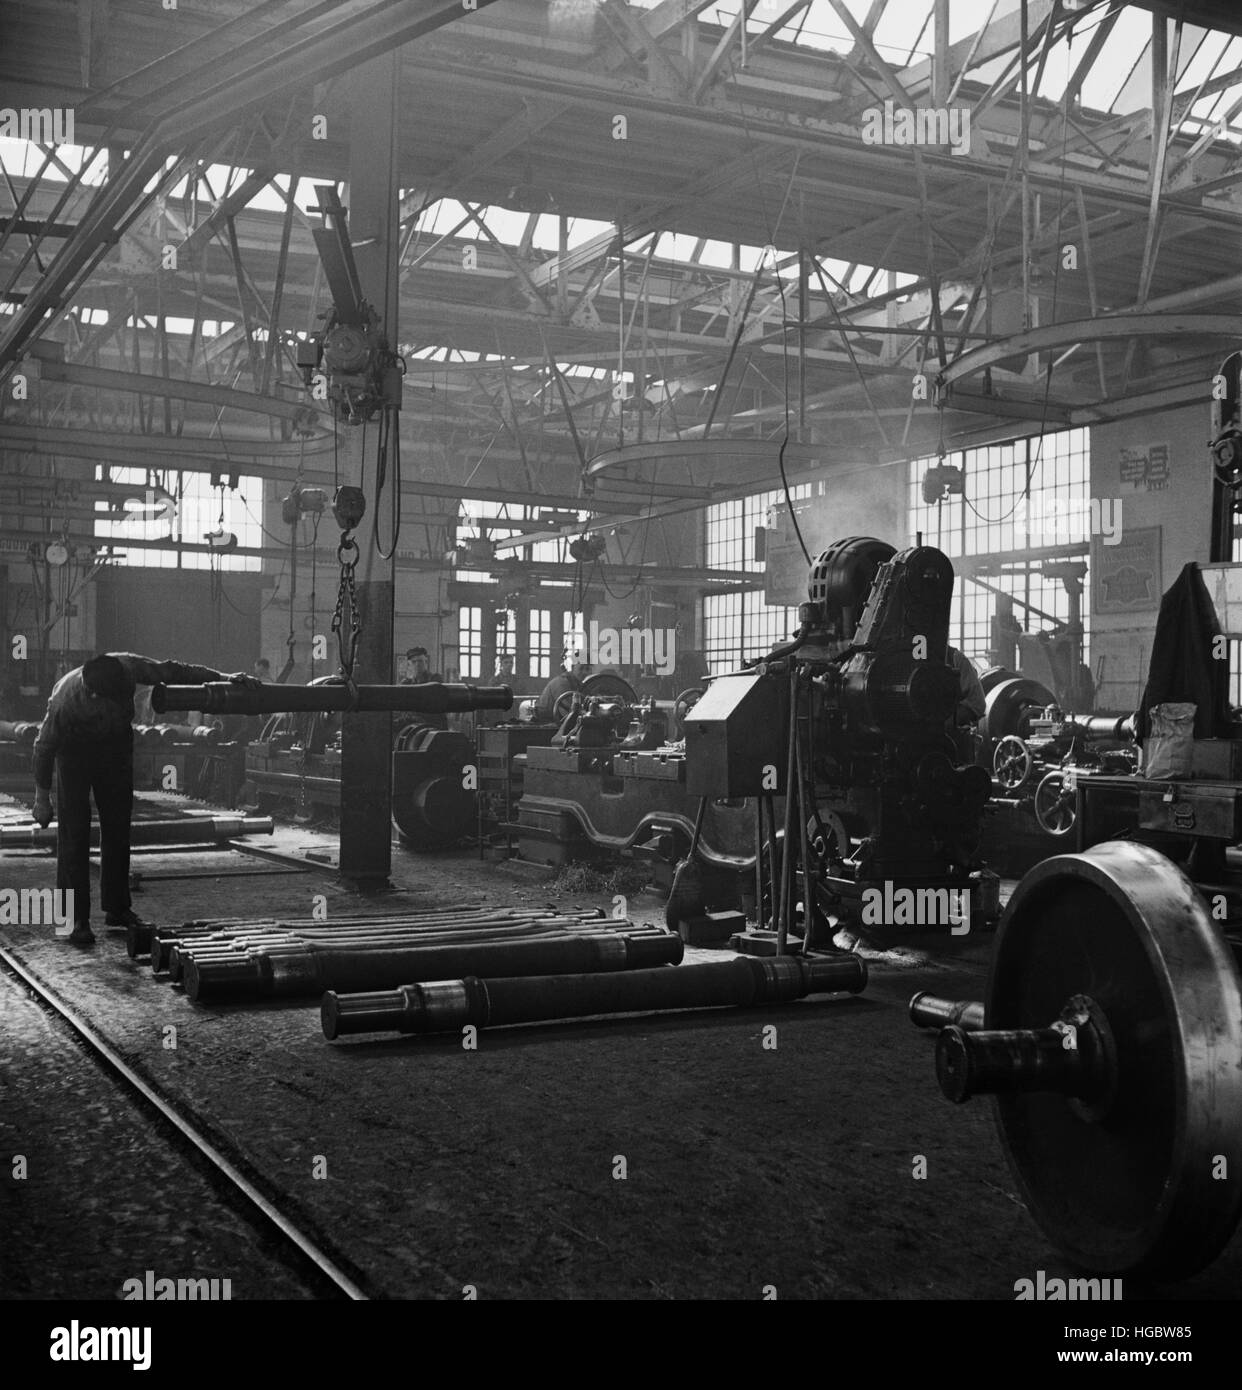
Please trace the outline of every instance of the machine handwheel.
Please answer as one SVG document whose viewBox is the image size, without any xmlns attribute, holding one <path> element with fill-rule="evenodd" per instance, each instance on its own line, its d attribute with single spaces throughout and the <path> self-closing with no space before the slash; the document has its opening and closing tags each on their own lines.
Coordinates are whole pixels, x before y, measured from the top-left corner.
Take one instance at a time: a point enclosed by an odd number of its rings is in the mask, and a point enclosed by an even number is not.
<svg viewBox="0 0 1242 1390">
<path fill-rule="evenodd" d="M 1047 773 L 1036 788 L 1033 803 L 1033 813 L 1041 829 L 1049 835 L 1059 837 L 1069 834 L 1075 826 L 1077 814 L 1076 793 L 1071 781 L 1064 772 L 1054 770 Z"/>
<path fill-rule="evenodd" d="M 675 731 L 677 738 L 684 737 L 684 722 L 688 714 L 705 692 L 703 687 L 692 687 L 678 694 L 674 702 L 673 710 Z"/>
<path fill-rule="evenodd" d="M 1007 735 L 998 742 L 993 754 L 993 775 L 1001 786 L 1010 791 L 1016 790 L 1027 781 L 1033 769 L 1033 758 L 1024 741 L 1015 735 Z"/>
<path fill-rule="evenodd" d="M 552 708 L 552 719 L 559 724 L 564 721 L 572 711 L 577 692 L 570 690 L 564 692 L 556 698 Z"/>
<path fill-rule="evenodd" d="M 999 928 L 986 997 L 987 1030 L 1046 1029 L 1074 1001 L 1086 1001 L 1108 1035 L 1107 1078 L 1090 1099 L 1039 1089 L 995 1084 L 998 1127 L 1011 1169 L 1035 1221 L 1066 1258 L 1099 1274 L 1143 1273 L 1162 1278 L 1188 1277 L 1214 1259 L 1229 1241 L 1242 1213 L 1242 982 L 1229 950 L 1192 882 L 1169 859 L 1147 846 L 1112 840 L 1080 854 L 1050 857 L 1027 874 L 1012 895 Z M 1004 1047 L 1011 1059 L 1020 1050 L 1011 1042 Z"/>
</svg>

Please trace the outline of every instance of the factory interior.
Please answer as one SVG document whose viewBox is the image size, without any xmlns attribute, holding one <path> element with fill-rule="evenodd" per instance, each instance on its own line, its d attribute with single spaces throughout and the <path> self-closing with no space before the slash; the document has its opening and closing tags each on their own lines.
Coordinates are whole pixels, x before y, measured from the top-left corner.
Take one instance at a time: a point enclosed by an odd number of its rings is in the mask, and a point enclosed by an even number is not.
<svg viewBox="0 0 1242 1390">
<path fill-rule="evenodd" d="M 1057 1322 L 1199 1314 L 1242 1297 L 1242 6 L 1212 0 L 4 0 L 0 48 L 0 1299 L 49 1303 L 421 1300 L 1058 1302 Z"/>
</svg>

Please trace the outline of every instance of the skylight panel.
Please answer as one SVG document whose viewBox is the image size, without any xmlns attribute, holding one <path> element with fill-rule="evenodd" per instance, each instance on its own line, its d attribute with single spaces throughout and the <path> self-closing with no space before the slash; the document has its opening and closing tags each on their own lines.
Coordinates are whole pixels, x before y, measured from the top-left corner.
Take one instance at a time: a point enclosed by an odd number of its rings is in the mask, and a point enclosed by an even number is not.
<svg viewBox="0 0 1242 1390">
<path fill-rule="evenodd" d="M 1123 113 L 1115 104 L 1123 87 L 1130 78 L 1150 42 L 1151 32 L 1151 13 L 1128 6 L 1120 12 L 1116 24 L 1086 76 L 1080 94 L 1081 104 L 1090 109 Z M 1150 105 L 1150 85 L 1148 81 L 1147 101 Z M 1125 110 L 1140 109 L 1128 106 Z"/>
</svg>

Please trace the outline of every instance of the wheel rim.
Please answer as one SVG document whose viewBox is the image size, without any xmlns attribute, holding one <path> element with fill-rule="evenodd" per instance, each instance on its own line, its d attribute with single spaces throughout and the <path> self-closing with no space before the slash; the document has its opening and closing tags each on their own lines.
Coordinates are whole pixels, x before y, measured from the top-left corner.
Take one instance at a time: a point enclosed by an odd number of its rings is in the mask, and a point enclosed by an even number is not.
<svg viewBox="0 0 1242 1390">
<path fill-rule="evenodd" d="M 1242 989 L 1229 950 L 1215 929 L 1194 886 L 1172 862 L 1147 846 L 1111 841 L 1079 855 L 1057 856 L 1032 869 L 1015 891 L 1000 926 L 985 1005 L 989 1030 L 1045 1026 L 1073 994 L 1087 995 L 1104 1010 L 1117 1044 L 1118 1092 L 1106 1115 L 1093 1117 L 1079 1102 L 1048 1092 L 1004 1095 L 996 1100 L 997 1121 L 1008 1160 L 1034 1220 L 1067 1258 L 1093 1271 L 1185 1277 L 1211 1262 L 1229 1240 L 1242 1207 L 1237 1128 L 1242 1106 Z M 1233 1161 L 1229 1179 L 1213 1177 L 1221 1154 Z"/>
</svg>

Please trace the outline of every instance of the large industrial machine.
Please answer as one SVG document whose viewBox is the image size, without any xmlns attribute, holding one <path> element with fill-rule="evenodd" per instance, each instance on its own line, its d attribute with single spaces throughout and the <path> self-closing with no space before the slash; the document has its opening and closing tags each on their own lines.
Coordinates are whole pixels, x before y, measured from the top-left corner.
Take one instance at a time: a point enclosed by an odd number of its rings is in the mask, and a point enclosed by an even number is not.
<svg viewBox="0 0 1242 1390">
<path fill-rule="evenodd" d="M 929 927 L 965 932 L 997 915 L 996 881 L 977 861 L 980 824 L 991 781 L 984 769 L 960 761 L 954 730 L 960 685 L 946 653 L 954 569 L 944 553 L 920 543 L 899 554 L 882 540 L 854 537 L 838 541 L 814 560 L 797 636 L 758 662 L 714 681 L 686 719 L 686 786 L 702 806 L 749 797 L 758 809 L 752 858 L 760 928 L 740 944 L 757 951 L 787 952 L 797 931 L 804 949 L 824 943 L 843 925 L 861 923 L 878 939 L 900 928 Z M 698 832 L 670 897 L 670 917 L 717 905 L 721 879 L 704 872 Z"/>
<path fill-rule="evenodd" d="M 1053 850 L 1073 832 L 1076 818 L 1076 789 L 1079 778 L 1101 775 L 1126 777 L 1138 771 L 1139 751 L 1134 741 L 1134 720 L 1128 715 L 1070 713 L 1061 708 L 1048 688 L 1030 677 L 994 667 L 981 678 L 987 706 L 980 725 L 979 762 L 991 771 L 993 782 L 992 812 L 1005 818 L 986 842 L 990 858 L 1001 857 L 1004 869 L 1013 869 L 1015 856 L 1022 856 L 1021 872 Z"/>
<path fill-rule="evenodd" d="M 699 798 L 687 789 L 684 732 L 686 718 L 703 692 L 697 687 L 683 692 L 672 701 L 642 700 L 614 677 L 602 675 L 587 680 L 581 693 L 564 701 L 564 718 L 514 761 L 522 787 L 512 831 L 521 857 L 544 863 L 597 862 L 621 855 L 646 863 L 657 886 L 669 889 L 674 866 L 684 856 L 693 837 Z M 705 812 L 700 835 L 702 857 L 732 879 L 750 867 L 753 841 L 753 810 L 740 798 L 713 803 Z"/>
</svg>

